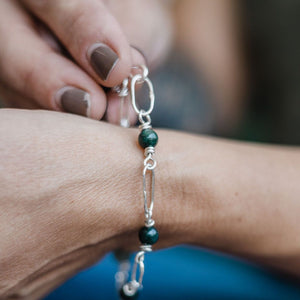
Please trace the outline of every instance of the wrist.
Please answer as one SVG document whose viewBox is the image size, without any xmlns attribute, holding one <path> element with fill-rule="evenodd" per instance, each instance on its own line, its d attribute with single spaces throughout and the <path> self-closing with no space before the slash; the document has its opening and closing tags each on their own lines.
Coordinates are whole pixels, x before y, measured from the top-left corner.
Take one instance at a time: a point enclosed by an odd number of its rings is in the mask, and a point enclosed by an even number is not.
<svg viewBox="0 0 300 300">
<path fill-rule="evenodd" d="M 156 155 L 157 167 L 155 170 L 155 190 L 154 199 L 153 218 L 155 222 L 154 226 L 158 229 L 160 237 L 154 248 L 161 248 L 182 243 L 187 242 L 187 229 L 190 224 L 190 211 L 193 205 L 186 205 L 183 193 L 184 176 L 182 170 L 176 162 L 178 155 L 182 155 L 183 152 L 172 151 L 178 149 L 177 138 L 179 134 L 163 130 L 156 130 L 159 137 L 159 141 L 156 147 Z M 143 168 L 143 150 L 138 144 L 137 140 L 139 132 L 135 129 L 118 129 L 122 131 L 120 138 L 127 140 L 120 153 L 118 149 L 114 155 L 119 163 L 121 157 L 125 158 L 122 162 L 122 166 L 116 166 L 116 171 L 119 167 L 118 177 L 118 192 L 114 191 L 118 199 L 118 222 L 123 224 L 122 226 L 126 236 L 126 242 L 120 247 L 130 248 L 130 250 L 135 250 L 139 244 L 138 233 L 145 221 L 144 211 L 143 182 L 142 172 Z"/>
<path fill-rule="evenodd" d="M 157 179 L 158 192 L 156 204 L 157 222 L 161 228 L 162 244 L 158 246 L 169 246 L 179 244 L 195 244 L 199 243 L 199 235 L 202 231 L 202 226 L 205 222 L 208 207 L 205 201 L 206 186 L 203 180 L 202 170 L 198 168 L 197 145 L 199 138 L 192 135 L 171 131 L 163 130 L 159 132 L 160 140 L 160 146 L 157 159 L 159 164 Z"/>
<path fill-rule="evenodd" d="M 159 232 L 160 236 L 158 243 L 154 245 L 154 248 L 162 248 L 178 244 L 187 243 L 191 243 L 195 244 L 198 239 L 201 228 L 207 213 L 207 205 L 203 200 L 206 188 L 204 182 L 199 181 L 199 173 L 195 174 L 195 167 L 194 154 L 189 158 L 189 151 L 193 152 L 192 148 L 187 147 L 187 142 L 192 146 L 196 137 L 181 133 L 163 130 L 156 130 L 159 137 L 159 141 L 156 150 L 157 167 L 155 173 L 155 196 L 153 214 L 155 225 Z M 133 199 L 128 202 L 131 208 L 132 213 L 125 218 L 130 219 L 131 228 L 131 232 L 135 234 L 135 247 L 139 242 L 137 236 L 137 232 L 144 225 L 142 182 L 142 177 L 141 172 L 143 165 L 142 154 L 136 153 L 135 147 L 140 153 L 141 151 L 135 142 L 131 147 L 131 154 L 137 155 L 130 160 L 134 162 L 133 174 L 131 176 L 131 180 L 135 180 Z M 137 132 L 134 132 L 132 140 L 137 139 Z"/>
</svg>

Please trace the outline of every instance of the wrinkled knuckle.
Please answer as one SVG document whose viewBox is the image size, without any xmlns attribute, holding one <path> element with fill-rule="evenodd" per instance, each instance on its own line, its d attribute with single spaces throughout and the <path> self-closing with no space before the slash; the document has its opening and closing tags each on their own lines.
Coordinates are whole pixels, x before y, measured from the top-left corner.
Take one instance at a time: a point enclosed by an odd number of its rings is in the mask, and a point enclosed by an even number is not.
<svg viewBox="0 0 300 300">
<path fill-rule="evenodd" d="M 73 1 L 68 1 L 50 0 L 52 1 L 46 0 L 22 0 L 22 1 L 25 5 L 29 7 L 36 12 L 44 13 L 49 12 L 47 13 L 55 12 L 53 11 L 57 12 L 63 8 L 63 7 L 72 5 Z"/>
<path fill-rule="evenodd" d="M 24 3 L 32 9 L 38 12 L 49 11 L 49 9 L 53 6 L 53 2 L 55 2 L 56 1 L 39 0 L 23 0 L 22 2 Z"/>
<path fill-rule="evenodd" d="M 85 11 L 81 9 L 75 9 L 67 15 L 65 19 L 64 25 L 67 33 L 68 32 L 72 33 L 74 34 L 69 34 L 66 38 L 71 42 L 76 43 L 80 42 L 82 38 L 81 33 L 82 30 L 85 31 L 85 20 L 87 16 Z"/>
</svg>

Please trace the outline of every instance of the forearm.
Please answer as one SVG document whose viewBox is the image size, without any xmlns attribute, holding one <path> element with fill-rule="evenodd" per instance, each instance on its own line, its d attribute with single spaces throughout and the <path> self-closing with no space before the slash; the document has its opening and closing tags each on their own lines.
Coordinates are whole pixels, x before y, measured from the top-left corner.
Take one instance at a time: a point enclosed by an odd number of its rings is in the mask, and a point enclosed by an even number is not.
<svg viewBox="0 0 300 300">
<path fill-rule="evenodd" d="M 167 231 L 171 245 L 180 237 L 182 242 L 195 244 L 243 256 L 300 275 L 300 230 L 298 224 L 300 213 L 300 154 L 298 148 L 267 146 L 256 144 L 234 142 L 163 131 L 159 133 L 160 137 L 158 156 L 159 162 L 157 184 L 161 190 L 156 199 L 157 226 L 162 223 L 162 234 Z"/>
<path fill-rule="evenodd" d="M 0 298 L 13 294 L 32 299 L 40 297 L 79 270 L 90 264 L 107 252 L 120 247 L 136 250 L 138 246 L 137 232 L 143 224 L 142 172 L 143 152 L 137 144 L 138 130 L 122 128 L 70 115 L 48 112 L 0 110 L 0 153 L 1 157 L 0 180 L 0 254 Z M 156 246 L 161 248 L 181 243 L 191 243 L 252 258 L 286 269 L 285 261 L 289 262 L 289 272 L 299 273 L 299 229 L 297 222 L 300 211 L 298 179 L 300 159 L 298 151 L 286 148 L 279 149 L 229 142 L 169 131 L 157 130 L 158 134 L 156 183 L 154 217 L 161 237 Z"/>
<path fill-rule="evenodd" d="M 37 299 L 81 269 L 93 263 L 106 253 L 125 244 L 126 235 L 129 227 L 126 216 L 130 212 L 126 204 L 132 196 L 124 187 L 136 186 L 136 178 L 131 181 L 127 180 L 126 168 L 123 163 L 127 158 L 127 153 L 133 153 L 135 149 L 121 128 L 71 115 L 44 111 L 1 110 L 0 115 L 0 241 L 0 299 L 6 299 L 10 297 L 26 299 Z M 122 153 L 121 145 L 126 152 Z"/>
</svg>

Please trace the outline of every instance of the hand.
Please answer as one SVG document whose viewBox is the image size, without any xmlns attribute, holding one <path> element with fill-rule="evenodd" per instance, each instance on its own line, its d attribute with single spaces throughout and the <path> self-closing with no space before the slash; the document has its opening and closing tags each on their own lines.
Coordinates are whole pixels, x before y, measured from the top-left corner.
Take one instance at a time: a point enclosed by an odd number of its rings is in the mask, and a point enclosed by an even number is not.
<svg viewBox="0 0 300 300">
<path fill-rule="evenodd" d="M 111 87 L 121 83 L 130 74 L 132 65 L 144 64 L 144 57 L 134 48 L 130 47 L 131 40 L 127 38 L 121 27 L 104 2 L 100 0 L 49 1 L 29 0 L 3 0 L 0 4 L 0 92 L 8 107 L 31 108 L 41 108 L 60 111 L 64 111 L 99 119 L 103 117 L 108 104 L 110 105 L 107 118 L 114 123 L 118 114 L 118 102 L 113 94 L 106 94 L 102 86 Z M 122 24 L 130 23 L 133 12 L 127 14 L 124 9 Z M 126 32 L 130 35 L 130 30 L 139 30 L 139 26 L 135 24 Z M 137 39 L 134 39 L 134 46 L 143 47 L 145 42 L 139 45 Z M 134 13 L 140 14 L 139 6 L 136 2 Z M 143 33 L 144 39 L 147 42 L 147 36 Z M 148 21 L 147 28 L 151 27 Z M 117 11 L 111 7 L 111 11 Z M 136 36 L 132 32 L 130 36 Z M 130 114 L 131 119 L 135 118 Z M 151 36 L 155 36 L 153 31 Z"/>
<path fill-rule="evenodd" d="M 77 271 L 93 263 L 106 253 L 114 249 L 127 246 L 132 234 L 134 247 L 138 246 L 136 235 L 138 229 L 133 226 L 132 218 L 136 216 L 140 225 L 143 221 L 141 214 L 132 215 L 133 204 L 137 199 L 133 195 L 139 194 L 139 159 L 140 149 L 135 147 L 136 130 L 129 130 L 125 133 L 123 128 L 69 115 L 43 111 L 1 110 L 0 143 L 1 166 L 0 171 L 0 254 L 0 299 L 15 298 L 38 299 L 68 278 Z"/>
<path fill-rule="evenodd" d="M 138 232 L 144 222 L 142 191 L 143 150 L 137 144 L 138 130 L 124 128 L 68 114 L 62 114 L 54 112 L 7 109 L 0 109 L 0 241 L 0 299 L 16 298 L 29 299 L 39 299 L 76 273 L 100 259 L 107 252 L 121 248 L 135 252 L 139 247 Z M 169 199 L 177 201 L 178 195 L 176 188 L 180 188 L 180 181 L 169 176 L 175 170 L 167 166 L 171 163 L 163 159 L 177 140 L 172 137 L 168 140 L 169 132 L 161 133 L 164 151 L 158 157 L 161 169 L 155 174 L 158 182 L 156 189 L 155 219 L 162 238 L 153 248 L 166 247 L 183 241 L 186 237 L 185 226 L 181 226 L 187 219 L 179 217 L 183 213 L 188 216 L 190 207 L 183 209 L 174 204 L 169 207 Z M 158 154 L 162 150 L 158 144 Z M 176 235 L 172 234 L 175 229 Z"/>
</svg>

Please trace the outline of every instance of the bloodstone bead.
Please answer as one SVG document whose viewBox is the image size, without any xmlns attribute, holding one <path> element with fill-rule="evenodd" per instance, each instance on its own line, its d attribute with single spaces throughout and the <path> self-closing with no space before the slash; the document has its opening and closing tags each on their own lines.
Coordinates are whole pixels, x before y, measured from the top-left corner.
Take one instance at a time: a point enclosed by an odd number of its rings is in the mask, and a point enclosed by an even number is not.
<svg viewBox="0 0 300 300">
<path fill-rule="evenodd" d="M 155 244 L 158 240 L 159 236 L 159 234 L 156 228 L 154 227 L 148 227 L 144 226 L 146 227 L 142 227 L 139 232 L 139 238 L 142 244 L 151 245 Z"/>
<path fill-rule="evenodd" d="M 158 141 L 158 137 L 155 131 L 149 128 L 147 129 L 143 129 L 139 135 L 138 140 L 141 147 L 146 148 L 151 146 L 154 148 Z"/>
<path fill-rule="evenodd" d="M 124 285 L 120 290 L 120 296 L 122 300 L 136 300 L 138 297 L 138 291 L 136 291 L 131 295 L 129 295 L 125 294 L 124 289 Z"/>
</svg>

